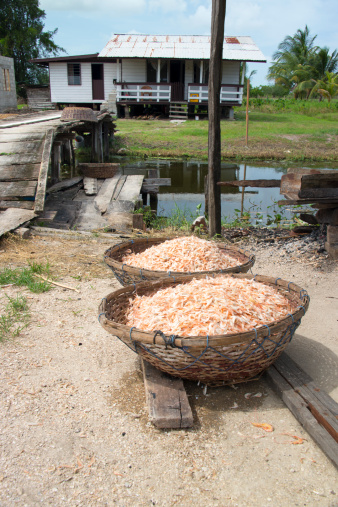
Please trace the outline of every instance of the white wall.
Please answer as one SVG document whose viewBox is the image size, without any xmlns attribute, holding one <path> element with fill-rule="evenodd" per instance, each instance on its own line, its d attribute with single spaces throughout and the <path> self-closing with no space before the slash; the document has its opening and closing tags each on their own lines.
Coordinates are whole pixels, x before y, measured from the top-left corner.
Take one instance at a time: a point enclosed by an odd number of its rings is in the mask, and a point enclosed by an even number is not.
<svg viewBox="0 0 338 507">
<path fill-rule="evenodd" d="M 146 82 L 146 59 L 122 59 L 122 82 Z"/>
<path fill-rule="evenodd" d="M 51 99 L 52 103 L 99 103 L 103 100 L 97 100 L 93 101 L 92 96 L 92 85 L 91 62 L 79 62 L 73 61 L 71 63 L 81 63 L 81 85 L 68 85 L 67 62 L 52 62 L 49 64 Z M 116 79 L 116 63 L 104 63 L 104 86 L 105 98 L 107 101 L 109 92 L 113 89 L 113 79 Z"/>
<path fill-rule="evenodd" d="M 224 61 L 222 64 L 222 81 L 220 81 L 224 84 L 239 84 L 239 82 L 240 62 L 236 61 Z"/>
</svg>

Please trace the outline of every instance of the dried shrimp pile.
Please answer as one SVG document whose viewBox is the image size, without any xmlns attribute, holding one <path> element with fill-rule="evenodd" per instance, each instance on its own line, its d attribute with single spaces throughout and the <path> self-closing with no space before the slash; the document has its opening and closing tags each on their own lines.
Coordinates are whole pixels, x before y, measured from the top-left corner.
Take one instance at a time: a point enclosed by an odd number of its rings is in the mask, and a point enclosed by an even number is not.
<svg viewBox="0 0 338 507">
<path fill-rule="evenodd" d="M 142 252 L 137 254 L 133 253 L 122 258 L 123 263 L 136 267 L 150 270 L 163 271 L 190 272 L 195 272 L 225 269 L 239 264 L 238 260 L 222 252 L 223 251 L 212 242 L 191 236 L 189 237 L 181 237 L 166 241 L 158 245 L 149 248 Z"/>
<path fill-rule="evenodd" d="M 173 334 L 181 336 L 209 336 L 249 331 L 258 326 L 271 323 L 284 317 L 296 309 L 296 304 L 285 297 L 273 287 L 251 280 L 220 276 L 215 278 L 199 279 L 194 279 L 189 283 L 163 289 L 150 296 L 137 296 L 130 300 L 130 306 L 127 315 L 127 325 L 146 331 L 160 330 L 166 334 Z"/>
</svg>

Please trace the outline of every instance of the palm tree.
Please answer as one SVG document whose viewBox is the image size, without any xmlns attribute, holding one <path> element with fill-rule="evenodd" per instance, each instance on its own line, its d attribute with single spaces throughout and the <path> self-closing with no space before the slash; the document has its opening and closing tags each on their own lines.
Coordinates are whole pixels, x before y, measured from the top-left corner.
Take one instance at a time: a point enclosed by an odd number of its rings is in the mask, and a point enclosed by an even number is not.
<svg viewBox="0 0 338 507">
<path fill-rule="evenodd" d="M 325 76 L 325 80 L 320 80 L 314 81 L 314 85 L 311 90 L 310 97 L 315 94 L 319 94 L 321 99 L 326 97 L 330 103 L 332 98 L 338 94 L 338 75 L 331 72 L 326 71 Z"/>
</svg>

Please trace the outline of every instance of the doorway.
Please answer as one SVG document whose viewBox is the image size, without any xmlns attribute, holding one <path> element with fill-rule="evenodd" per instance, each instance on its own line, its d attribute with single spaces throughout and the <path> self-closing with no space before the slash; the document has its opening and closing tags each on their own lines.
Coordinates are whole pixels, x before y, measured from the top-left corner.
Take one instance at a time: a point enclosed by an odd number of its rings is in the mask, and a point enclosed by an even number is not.
<svg viewBox="0 0 338 507">
<path fill-rule="evenodd" d="M 184 101 L 184 91 L 185 69 L 185 60 L 170 60 L 170 82 L 172 87 L 171 92 L 171 101 Z"/>
<path fill-rule="evenodd" d="M 104 100 L 104 75 L 103 64 L 92 64 L 91 69 L 92 67 L 92 96 L 93 100 Z"/>
</svg>

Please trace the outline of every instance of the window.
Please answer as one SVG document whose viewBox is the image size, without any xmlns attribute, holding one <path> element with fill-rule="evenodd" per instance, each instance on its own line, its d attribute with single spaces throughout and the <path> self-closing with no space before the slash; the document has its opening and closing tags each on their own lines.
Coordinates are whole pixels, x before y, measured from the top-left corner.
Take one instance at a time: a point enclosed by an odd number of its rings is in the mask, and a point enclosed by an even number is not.
<svg viewBox="0 0 338 507">
<path fill-rule="evenodd" d="M 3 74 L 4 80 L 3 79 L 4 86 L 3 84 L 4 91 L 11 91 L 10 78 L 9 69 L 3 69 Z"/>
<path fill-rule="evenodd" d="M 81 85 L 81 66 L 78 62 L 73 64 L 68 64 L 68 85 Z"/>
</svg>

